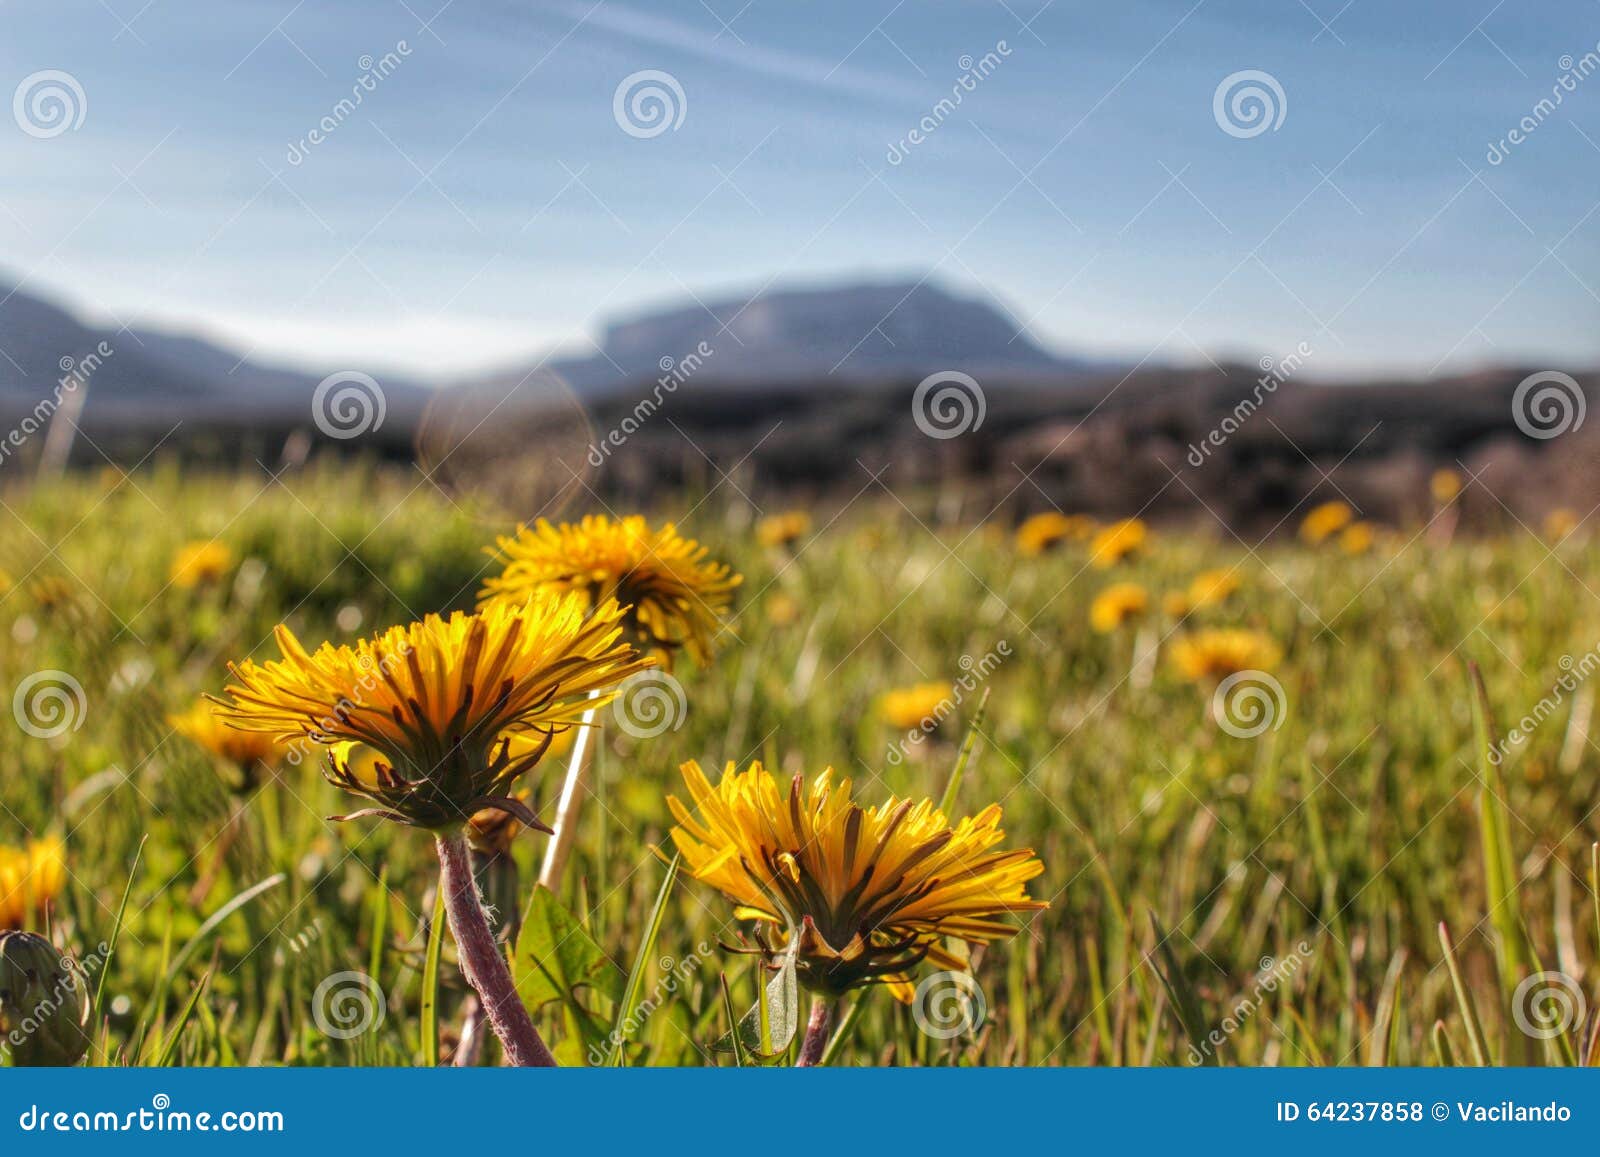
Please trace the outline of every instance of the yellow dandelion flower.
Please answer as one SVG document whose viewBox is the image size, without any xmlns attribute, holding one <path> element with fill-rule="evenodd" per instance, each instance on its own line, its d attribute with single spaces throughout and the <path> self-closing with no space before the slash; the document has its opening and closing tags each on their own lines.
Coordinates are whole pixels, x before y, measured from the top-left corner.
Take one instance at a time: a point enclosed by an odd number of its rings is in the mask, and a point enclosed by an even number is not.
<svg viewBox="0 0 1600 1157">
<path fill-rule="evenodd" d="M 1107 587 L 1096 596 L 1090 607 L 1090 622 L 1094 630 L 1101 633 L 1111 633 L 1127 623 L 1144 615 L 1149 607 L 1149 597 L 1144 587 L 1134 583 L 1116 583 Z"/>
<path fill-rule="evenodd" d="M 1068 541 L 1079 542 L 1088 540 L 1096 531 L 1096 523 L 1091 517 L 1079 514 L 1068 515 L 1055 511 L 1046 511 L 1029 517 L 1018 528 L 1015 535 L 1017 550 L 1026 556 L 1037 556 L 1059 544 Z"/>
<path fill-rule="evenodd" d="M 234 566 L 234 553 L 223 543 L 215 541 L 190 543 L 181 548 L 176 555 L 171 568 L 170 577 L 172 584 L 182 589 L 190 589 L 219 582 Z"/>
<path fill-rule="evenodd" d="M 882 696 L 879 705 L 880 715 L 890 726 L 898 730 L 922 728 L 932 731 L 938 727 L 952 708 L 947 704 L 953 690 L 949 683 L 924 682 L 910 686 L 889 691 Z"/>
<path fill-rule="evenodd" d="M 1339 534 L 1338 543 L 1340 550 L 1347 555 L 1354 556 L 1363 555 L 1370 551 L 1376 541 L 1376 530 L 1370 522 L 1358 521 L 1349 525 Z"/>
<path fill-rule="evenodd" d="M 756 523 L 755 532 L 758 543 L 764 547 L 781 547 L 789 545 L 811 532 L 812 518 L 808 512 L 796 510 L 779 513 L 763 518 Z"/>
<path fill-rule="evenodd" d="M 0 929 L 22 930 L 30 925 L 43 926 L 48 905 L 61 893 L 65 877 L 65 847 L 59 836 L 46 836 L 19 848 L 0 847 Z"/>
<path fill-rule="evenodd" d="M 1194 608 L 1193 602 L 1190 595 L 1187 591 L 1169 591 L 1162 596 L 1162 608 L 1163 614 L 1170 618 L 1181 619 L 1189 615 Z"/>
<path fill-rule="evenodd" d="M 731 603 L 732 593 L 742 580 L 728 566 L 707 560 L 709 549 L 681 535 L 672 523 L 653 529 L 641 515 L 616 520 L 598 515 L 585 517 L 580 523 L 553 525 L 542 519 L 532 528 L 520 527 L 514 536 L 501 536 L 490 553 L 505 566 L 501 574 L 487 581 L 479 595 L 480 606 L 502 603 L 520 604 L 534 593 L 583 592 L 595 605 L 612 598 L 625 608 L 624 624 L 640 645 L 658 648 L 669 655 L 683 648 L 701 663 L 709 659 L 714 637 Z"/>
<path fill-rule="evenodd" d="M 1555 542 L 1571 536 L 1579 527 L 1581 520 L 1577 512 L 1569 508 L 1561 507 L 1552 510 L 1544 517 L 1542 527 L 1545 537 Z"/>
<path fill-rule="evenodd" d="M 1430 491 L 1435 501 L 1442 505 L 1453 501 L 1461 492 L 1463 485 L 1462 475 L 1454 469 L 1442 468 L 1433 472 L 1430 479 Z"/>
<path fill-rule="evenodd" d="M 1191 581 L 1188 592 L 1192 607 L 1199 608 L 1218 605 L 1225 602 L 1239 589 L 1240 581 L 1233 571 L 1226 569 L 1214 569 L 1202 572 Z"/>
<path fill-rule="evenodd" d="M 1170 654 L 1173 663 L 1186 678 L 1195 681 L 1218 680 L 1246 670 L 1271 670 L 1281 659 L 1281 650 L 1270 638 L 1258 632 L 1242 629 L 1205 629 L 1174 640 Z"/>
<path fill-rule="evenodd" d="M 348 749 L 334 752 L 326 773 L 332 783 L 379 806 L 362 812 L 432 830 L 453 832 L 480 808 L 502 807 L 530 826 L 540 826 L 529 810 L 507 797 L 513 783 L 545 754 L 553 734 L 579 721 L 585 709 L 609 702 L 619 681 L 651 664 L 622 639 L 624 610 L 610 599 L 591 609 L 587 594 L 538 594 L 523 605 L 498 600 L 474 615 L 432 616 L 349 647 L 325 643 L 309 654 L 285 625 L 276 630 L 282 661 L 229 665 L 235 679 L 219 702 L 223 719 L 237 727 L 332 746 L 349 741 L 374 749 L 375 759 L 366 770 L 352 764 Z M 507 732 L 524 732 L 535 740 L 531 749 L 514 753 Z"/>
<path fill-rule="evenodd" d="M 682 765 L 691 807 L 670 796 L 668 802 L 677 825 L 670 832 L 688 873 L 734 901 L 736 917 L 757 921 L 763 950 L 773 954 L 784 948 L 794 948 L 799 979 L 811 990 L 832 996 L 878 981 L 903 985 L 909 972 L 926 958 L 947 959 L 937 945 L 944 936 L 982 943 L 1011 937 L 1019 930 L 1001 917 L 1048 907 L 1027 896 L 1026 884 L 1044 870 L 1030 849 L 1002 850 L 1001 808 L 997 803 L 953 826 L 930 800 L 891 799 L 876 808 L 863 808 L 853 801 L 849 779 L 833 785 L 831 768 L 816 777 L 808 791 L 797 774 L 784 798 L 774 777 L 757 761 L 741 772 L 730 762 L 714 787 L 696 762 Z"/>
<path fill-rule="evenodd" d="M 1300 538 L 1310 544 L 1320 544 L 1345 528 L 1354 520 L 1355 513 L 1347 503 L 1339 500 L 1332 500 L 1315 506 L 1305 517 L 1299 529 Z"/>
<path fill-rule="evenodd" d="M 1131 518 L 1109 524 L 1094 535 L 1090 547 L 1091 562 L 1098 568 L 1108 568 L 1137 553 L 1145 547 L 1148 537 L 1147 525 L 1139 518 Z"/>
</svg>

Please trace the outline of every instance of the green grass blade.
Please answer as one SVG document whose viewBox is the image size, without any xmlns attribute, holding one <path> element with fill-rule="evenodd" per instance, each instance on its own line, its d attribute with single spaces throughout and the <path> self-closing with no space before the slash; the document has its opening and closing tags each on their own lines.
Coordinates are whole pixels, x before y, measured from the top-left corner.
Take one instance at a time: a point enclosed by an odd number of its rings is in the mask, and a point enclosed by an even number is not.
<svg viewBox="0 0 1600 1157">
<path fill-rule="evenodd" d="M 1475 1005 L 1468 991 L 1457 960 L 1453 941 L 1446 925 L 1441 922 L 1439 929 L 1440 942 L 1472 1052 L 1477 1064 L 1484 1068 L 1491 1064 L 1489 1050 Z"/>
<path fill-rule="evenodd" d="M 368 965 L 368 975 L 375 980 L 379 979 L 387 924 L 389 905 L 389 894 L 387 886 L 388 866 L 386 862 L 381 869 L 377 882 Z"/>
<path fill-rule="evenodd" d="M 180 1043 L 183 1031 L 194 1012 L 196 1007 L 209 985 L 212 974 L 209 970 L 204 973 L 196 984 L 191 995 L 174 1024 L 169 1028 L 164 1046 L 159 1057 L 154 1062 L 155 1067 L 168 1067 Z"/>
<path fill-rule="evenodd" d="M 718 977 L 722 1001 L 729 1026 L 728 1038 L 731 1042 L 736 1067 L 745 1067 L 746 1062 L 739 1030 L 739 1018 L 734 1008 L 730 990 L 725 973 L 719 973 Z"/>
<path fill-rule="evenodd" d="M 100 963 L 91 1010 L 90 1025 L 97 1024 L 102 1014 L 104 1001 L 106 979 L 109 974 L 111 962 L 115 955 L 132 889 L 146 843 L 149 837 L 145 835 L 141 837 L 130 866 L 129 873 L 110 932 L 105 942 L 106 948 Z"/>
<path fill-rule="evenodd" d="M 849 1038 L 863 1011 L 868 994 L 864 991 L 856 994 L 839 1020 L 838 1025 L 827 1045 L 819 1062 L 819 1067 L 826 1067 L 832 1064 Z"/>
<path fill-rule="evenodd" d="M 959 789 L 970 759 L 986 714 L 991 688 L 985 687 L 971 721 L 965 733 L 957 759 L 940 800 L 940 809 L 946 816 L 950 816 L 958 795 Z"/>
<path fill-rule="evenodd" d="M 675 853 L 668 866 L 637 951 L 619 1003 L 611 1037 L 614 1043 L 607 1058 L 607 1065 L 618 1066 L 624 1064 L 626 1045 L 631 1034 L 628 1025 L 636 1011 L 645 976 L 660 933 L 668 902 L 680 870 L 681 856 Z"/>
<path fill-rule="evenodd" d="M 278 873 L 256 884 L 233 897 L 202 923 L 195 933 L 174 958 L 166 973 L 163 988 L 170 989 L 171 982 L 183 969 L 214 931 L 233 914 L 257 897 L 285 882 L 288 877 L 283 873 Z"/>
<path fill-rule="evenodd" d="M 1151 928 L 1156 938 L 1156 946 L 1153 955 L 1159 954 L 1163 966 L 1157 966 L 1152 959 L 1151 966 L 1166 991 L 1172 1008 L 1187 1041 L 1203 1059 L 1204 1065 L 1213 1066 L 1220 1064 L 1214 1050 L 1206 1047 L 1205 1015 L 1203 1005 L 1186 976 L 1166 934 L 1152 913 L 1150 917 Z"/>
<path fill-rule="evenodd" d="M 1433 1028 L 1431 1036 L 1436 1058 L 1441 1067 L 1457 1067 L 1456 1051 L 1444 1022 L 1440 1020 L 1435 1022 Z"/>
<path fill-rule="evenodd" d="M 419 1015 L 421 1040 L 420 1046 L 421 1064 L 426 1067 L 436 1067 L 440 1061 L 440 1046 L 438 1006 L 440 964 L 445 933 L 444 890 L 442 885 L 436 888 L 425 958 Z"/>
</svg>

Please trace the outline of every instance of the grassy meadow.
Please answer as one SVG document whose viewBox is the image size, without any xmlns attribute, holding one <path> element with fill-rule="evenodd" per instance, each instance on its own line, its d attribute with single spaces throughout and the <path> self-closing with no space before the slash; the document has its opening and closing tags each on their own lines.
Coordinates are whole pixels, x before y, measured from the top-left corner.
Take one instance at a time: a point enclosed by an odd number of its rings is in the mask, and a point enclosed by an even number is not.
<svg viewBox="0 0 1600 1157">
<path fill-rule="evenodd" d="M 1218 527 L 1153 527 L 1142 549 L 1104 568 L 1072 537 L 1036 554 L 1018 549 L 1014 520 L 944 522 L 936 496 L 874 494 L 814 510 L 791 543 L 761 542 L 750 505 L 726 488 L 660 502 L 648 515 L 674 520 L 745 577 L 712 663 L 674 667 L 685 705 L 674 729 L 635 735 L 602 710 L 589 800 L 558 896 L 535 899 L 522 925 L 544 964 L 518 986 L 562 1063 L 729 1065 L 761 1059 L 726 1039 L 765 981 L 757 957 L 724 951 L 747 929 L 724 896 L 681 872 L 666 895 L 670 793 L 684 796 L 679 764 L 763 761 L 786 777 L 834 766 L 863 800 L 952 796 L 954 816 L 1001 803 L 1008 847 L 1032 847 L 1046 869 L 1028 888 L 1049 909 L 1018 918 L 1019 935 L 975 951 L 963 1030 L 929 1033 L 915 1011 L 878 986 L 848 996 L 833 1065 L 1062 1065 L 1571 1063 L 1591 1056 L 1584 1005 L 1600 972 L 1591 861 L 1600 749 L 1589 732 L 1591 650 L 1600 643 L 1599 550 L 1581 529 L 1559 541 L 1520 527 L 1479 537 L 1449 524 L 1379 529 L 1372 542 L 1302 542 L 1295 521 L 1253 551 Z M 469 607 L 493 563 L 483 551 L 517 516 L 434 488 L 412 470 L 323 466 L 287 476 L 92 473 L 0 495 L 1 686 L 14 692 L 39 671 L 67 672 L 83 690 L 70 726 L 12 730 L 0 766 L 0 846 L 59 836 L 66 875 L 31 927 L 80 960 L 113 949 L 90 980 L 94 1065 L 449 1064 L 467 1000 L 450 936 L 435 936 L 438 865 L 426 834 L 374 819 L 328 822 L 353 806 L 307 759 L 253 790 L 168 721 L 226 683 L 228 660 L 277 658 L 271 631 L 285 621 L 304 642 L 349 641 L 427 613 Z M 1185 638 L 1234 627 L 1270 644 L 1265 729 L 1220 725 L 1210 681 L 1177 662 Z M 885 694 L 931 682 L 944 689 L 935 729 L 886 718 Z M 1091 623 L 1091 604 L 1112 583 L 1137 584 L 1147 602 L 1123 624 Z M 215 577 L 173 583 L 173 561 L 185 546 L 216 540 L 228 553 Z M 527 905 L 547 837 L 524 831 L 512 845 L 522 884 L 495 906 Z M 549 820 L 565 763 L 551 756 L 531 774 L 532 809 Z M 1222 570 L 1238 589 L 1183 608 L 1197 575 Z M 1470 662 L 1480 667 L 1489 715 L 1477 723 Z M 1502 738 L 1524 716 L 1533 717 L 1520 743 Z"/>
</svg>

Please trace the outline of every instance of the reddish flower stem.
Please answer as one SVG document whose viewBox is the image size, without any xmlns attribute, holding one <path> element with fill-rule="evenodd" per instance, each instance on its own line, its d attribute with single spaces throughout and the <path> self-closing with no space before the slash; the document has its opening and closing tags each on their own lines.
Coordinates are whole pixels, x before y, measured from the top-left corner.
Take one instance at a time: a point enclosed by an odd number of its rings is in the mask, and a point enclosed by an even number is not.
<svg viewBox="0 0 1600 1157">
<path fill-rule="evenodd" d="M 463 834 L 438 835 L 437 846 L 449 925 L 456 942 L 462 972 L 481 1000 L 491 1026 L 499 1039 L 511 1064 L 524 1067 L 555 1067 L 556 1061 L 538 1033 L 518 995 L 509 968 L 497 944 L 482 905 L 471 866 L 468 846 Z"/>
<path fill-rule="evenodd" d="M 826 1050 L 831 1025 L 834 1002 L 821 996 L 813 996 L 808 1023 L 796 1067 L 813 1067 L 819 1064 Z"/>
</svg>

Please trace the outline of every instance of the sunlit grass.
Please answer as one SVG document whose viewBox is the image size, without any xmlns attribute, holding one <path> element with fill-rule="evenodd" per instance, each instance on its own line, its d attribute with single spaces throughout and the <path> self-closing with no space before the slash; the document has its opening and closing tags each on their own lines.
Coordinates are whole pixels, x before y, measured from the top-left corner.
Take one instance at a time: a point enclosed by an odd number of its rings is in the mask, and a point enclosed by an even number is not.
<svg viewBox="0 0 1600 1157">
<path fill-rule="evenodd" d="M 1516 1028 L 1511 990 L 1535 966 L 1592 981 L 1598 928 L 1588 879 L 1600 756 L 1587 732 L 1591 687 L 1557 688 L 1600 640 L 1593 545 L 1517 537 L 1449 543 L 1399 527 L 1359 554 L 1285 535 L 1253 552 L 1227 534 L 1152 528 L 1135 551 L 1068 535 L 1019 552 L 1011 517 L 996 528 L 940 523 L 930 500 L 818 510 L 796 538 L 759 544 L 752 510 L 735 493 L 663 499 L 657 510 L 746 576 L 710 664 L 674 668 L 688 708 L 678 729 L 638 738 L 602 715 L 594 786 L 557 904 L 535 898 L 522 934 L 562 948 L 577 1006 L 524 989 L 563 1062 L 596 1056 L 648 1064 L 733 1064 L 742 1054 L 718 1050 L 763 983 L 753 958 L 722 952 L 741 932 L 725 905 L 681 881 L 661 899 L 678 765 L 763 762 L 782 778 L 832 763 L 864 799 L 941 797 L 983 691 L 989 702 L 951 812 L 958 818 L 1000 801 L 1009 844 L 1033 849 L 1046 868 L 1029 889 L 1051 905 L 973 961 L 988 1015 L 976 1030 L 945 1037 L 922 1032 L 911 1010 L 878 992 L 854 1011 L 832 1063 L 1189 1064 L 1192 1039 L 1218 1029 L 1220 1064 L 1401 1063 L 1562 1060 L 1586 1052 L 1576 1030 L 1545 1042 Z M 38 671 L 64 671 L 83 688 L 79 725 L 47 738 L 15 730 L 0 777 L 0 846 L 63 835 L 68 876 L 54 907 L 52 940 L 82 956 L 117 936 L 100 990 L 92 1063 L 417 1063 L 453 1049 L 465 991 L 453 966 L 440 968 L 437 1004 L 424 1001 L 436 867 L 430 845 L 376 821 L 326 822 L 347 807 L 308 757 L 256 791 L 168 721 L 223 685 L 228 658 L 273 658 L 272 629 L 285 621 L 302 640 L 347 642 L 431 612 L 470 608 L 495 563 L 482 548 L 540 510 L 497 513 L 402 473 L 340 468 L 285 476 L 190 477 L 168 469 L 4 494 L 0 564 L 12 582 L 0 602 L 0 676 L 8 693 Z M 1192 682 L 1169 657 L 1178 639 L 1211 629 L 1247 630 L 1272 644 L 1282 714 L 1252 739 L 1218 726 L 1209 682 Z M 348 1039 L 319 1022 L 318 987 L 339 972 L 371 975 L 382 1020 Z M 951 686 L 950 717 L 912 740 L 882 709 L 885 693 L 927 682 Z M 1153 595 L 1141 621 L 1104 633 L 1091 628 L 1092 602 L 1112 583 L 1132 583 Z M 180 551 L 216 540 L 228 549 L 199 581 L 172 582 Z M 525 906 L 546 837 L 524 831 L 512 845 Z M 532 807 L 549 819 L 563 764 L 550 761 L 530 780 Z M 1482 751 L 1544 700 L 1552 705 L 1497 764 Z M 631 1009 L 625 1043 L 588 1050 L 583 1016 L 609 1028 Z M 1470 659 L 1481 665 L 1492 730 L 1475 739 Z M 1258 997 L 1262 970 L 1293 959 L 1293 973 Z M 1456 975 L 1440 943 L 1448 925 Z"/>
</svg>

